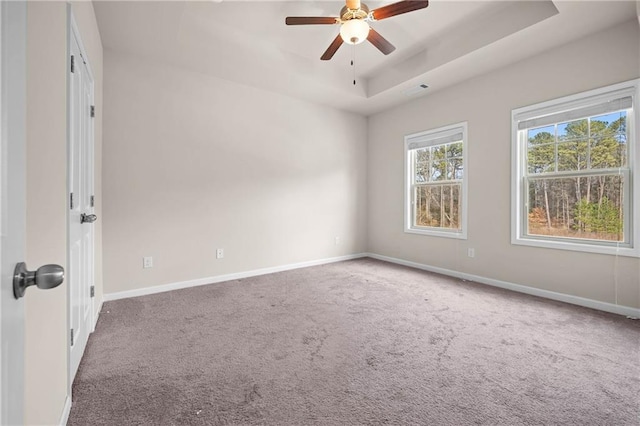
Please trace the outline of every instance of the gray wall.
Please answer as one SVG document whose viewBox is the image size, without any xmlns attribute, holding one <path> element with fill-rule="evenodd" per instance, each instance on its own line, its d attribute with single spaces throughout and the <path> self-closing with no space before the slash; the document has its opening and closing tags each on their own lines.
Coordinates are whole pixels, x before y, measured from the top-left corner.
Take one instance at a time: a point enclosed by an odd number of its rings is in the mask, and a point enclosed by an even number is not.
<svg viewBox="0 0 640 426">
<path fill-rule="evenodd" d="M 369 252 L 489 278 L 632 307 L 640 307 L 640 259 L 510 245 L 511 109 L 639 77 L 639 40 L 638 21 L 634 21 L 557 48 L 515 64 L 437 92 L 369 118 L 368 172 Z M 469 180 L 468 207 L 468 241 L 403 233 L 403 139 L 404 135 L 468 120 L 467 176 Z M 466 257 L 469 246 L 475 248 L 475 258 Z"/>
<path fill-rule="evenodd" d="M 105 294 L 362 252 L 366 250 L 366 119 L 360 116 L 324 107 L 205 75 L 178 69 L 105 50 L 104 181 L 104 272 Z M 153 256 L 154 268 L 142 269 L 142 256 Z M 225 259 L 216 260 L 215 248 L 225 248 Z M 335 245 L 335 237 L 340 237 L 341 245 Z"/>
</svg>

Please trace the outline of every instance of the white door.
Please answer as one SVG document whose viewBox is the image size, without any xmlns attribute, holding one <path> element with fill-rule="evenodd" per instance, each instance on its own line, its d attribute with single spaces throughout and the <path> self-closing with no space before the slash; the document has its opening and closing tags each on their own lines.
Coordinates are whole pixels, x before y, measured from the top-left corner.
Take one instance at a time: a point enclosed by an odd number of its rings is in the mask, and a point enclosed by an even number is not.
<svg viewBox="0 0 640 426">
<path fill-rule="evenodd" d="M 25 168 L 26 62 L 26 2 L 13 2 L 1 1 L 0 6 L 0 40 L 1 44 L 0 65 L 0 114 L 2 118 L 0 122 L 1 139 L 0 162 L 0 271 L 1 275 L 0 290 L 0 332 L 1 336 L 0 367 L 0 425 L 17 425 L 23 423 L 23 409 L 24 375 L 23 371 L 24 345 L 24 299 L 15 300 L 13 293 L 13 272 L 17 262 L 23 262 L 26 236 Z"/>
<path fill-rule="evenodd" d="M 93 173 L 93 80 L 75 23 L 71 18 L 70 56 L 69 117 L 70 122 L 69 173 L 69 264 L 67 277 L 69 284 L 70 308 L 70 381 L 74 378 L 86 346 L 88 337 L 93 328 L 93 312 L 91 294 L 94 277 L 94 258 Z"/>
</svg>

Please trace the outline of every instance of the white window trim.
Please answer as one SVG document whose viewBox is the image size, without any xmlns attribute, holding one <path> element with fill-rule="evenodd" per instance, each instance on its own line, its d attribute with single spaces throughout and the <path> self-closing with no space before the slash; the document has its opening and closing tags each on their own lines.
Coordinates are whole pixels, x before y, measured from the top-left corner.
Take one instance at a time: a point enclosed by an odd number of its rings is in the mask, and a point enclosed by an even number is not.
<svg viewBox="0 0 640 426">
<path fill-rule="evenodd" d="M 455 124 L 449 125 L 430 130 L 404 136 L 404 233 L 460 239 L 467 239 L 467 213 L 468 209 L 467 194 L 468 171 L 467 150 L 467 121 Z M 409 143 L 414 143 L 418 140 L 428 140 L 443 137 L 443 135 L 452 134 L 456 132 L 462 132 L 463 160 L 462 192 L 461 197 L 462 207 L 460 212 L 461 218 L 461 231 L 444 228 L 416 228 L 412 227 L 412 198 L 411 194 L 412 184 L 412 167 L 410 159 L 411 151 L 409 148 Z"/>
<path fill-rule="evenodd" d="M 635 257 L 640 257 L 640 98 L 640 79 L 628 81 L 516 109 L 512 110 L 512 148 L 511 205 L 511 244 L 519 245 L 594 253 Z M 629 164 L 629 192 L 632 196 L 633 204 L 625 204 L 625 214 L 628 214 L 630 230 L 629 234 L 630 242 L 630 247 L 615 243 L 607 244 L 587 243 L 579 239 L 571 240 L 553 240 L 548 237 L 538 237 L 524 234 L 525 220 L 524 212 L 525 206 L 522 198 L 524 193 L 522 174 L 524 168 L 523 141 L 519 140 L 518 122 L 536 115 L 543 115 L 555 113 L 565 110 L 587 106 L 598 100 L 622 93 L 629 93 L 633 98 L 633 114 L 628 124 L 628 130 L 630 138 L 628 158 Z"/>
</svg>

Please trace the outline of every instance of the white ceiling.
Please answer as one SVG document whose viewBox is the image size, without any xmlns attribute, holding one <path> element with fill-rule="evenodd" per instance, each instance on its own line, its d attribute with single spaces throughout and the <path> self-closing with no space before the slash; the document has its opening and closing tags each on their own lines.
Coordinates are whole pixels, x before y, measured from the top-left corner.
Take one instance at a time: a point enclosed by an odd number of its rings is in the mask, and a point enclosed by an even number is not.
<svg viewBox="0 0 640 426">
<path fill-rule="evenodd" d="M 426 95 L 463 80 L 637 17 L 636 1 L 570 1 L 564 0 L 470 1 L 432 0 L 428 8 L 373 23 L 374 28 L 397 47 L 396 51 L 386 57 L 368 42 L 354 47 L 344 44 L 330 62 L 318 59 L 338 33 L 339 27 L 330 25 L 286 26 L 284 22 L 286 16 L 337 16 L 344 2 L 338 1 L 97 1 L 93 1 L 104 48 L 163 62 L 187 69 L 366 115 L 370 115 L 410 99 L 403 91 L 424 82 L 430 87 L 419 95 Z M 366 2 L 371 9 L 394 2 Z M 354 68 L 349 64 L 354 54 L 357 85 L 353 85 Z"/>
</svg>

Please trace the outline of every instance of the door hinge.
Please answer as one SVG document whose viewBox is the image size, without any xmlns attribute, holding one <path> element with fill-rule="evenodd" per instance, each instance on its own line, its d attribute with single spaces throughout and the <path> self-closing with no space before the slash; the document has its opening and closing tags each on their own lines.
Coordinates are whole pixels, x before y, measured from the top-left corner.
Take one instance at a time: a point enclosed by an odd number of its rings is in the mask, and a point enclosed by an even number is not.
<svg viewBox="0 0 640 426">
<path fill-rule="evenodd" d="M 71 55 L 70 70 L 71 73 L 74 73 L 75 69 L 75 59 L 74 55 Z"/>
<path fill-rule="evenodd" d="M 70 209 L 73 209 L 74 207 L 73 193 L 70 193 Z"/>
<path fill-rule="evenodd" d="M 93 207 L 95 206 L 94 196 L 92 195 L 90 198 L 90 206 Z"/>
<path fill-rule="evenodd" d="M 74 331 L 72 328 L 70 334 L 71 346 L 75 345 L 74 344 Z"/>
<path fill-rule="evenodd" d="M 95 106 L 92 105 L 90 108 L 90 115 L 93 119 L 95 116 Z"/>
<path fill-rule="evenodd" d="M 95 297 L 95 286 L 91 286 L 90 289 L 90 297 Z"/>
</svg>

